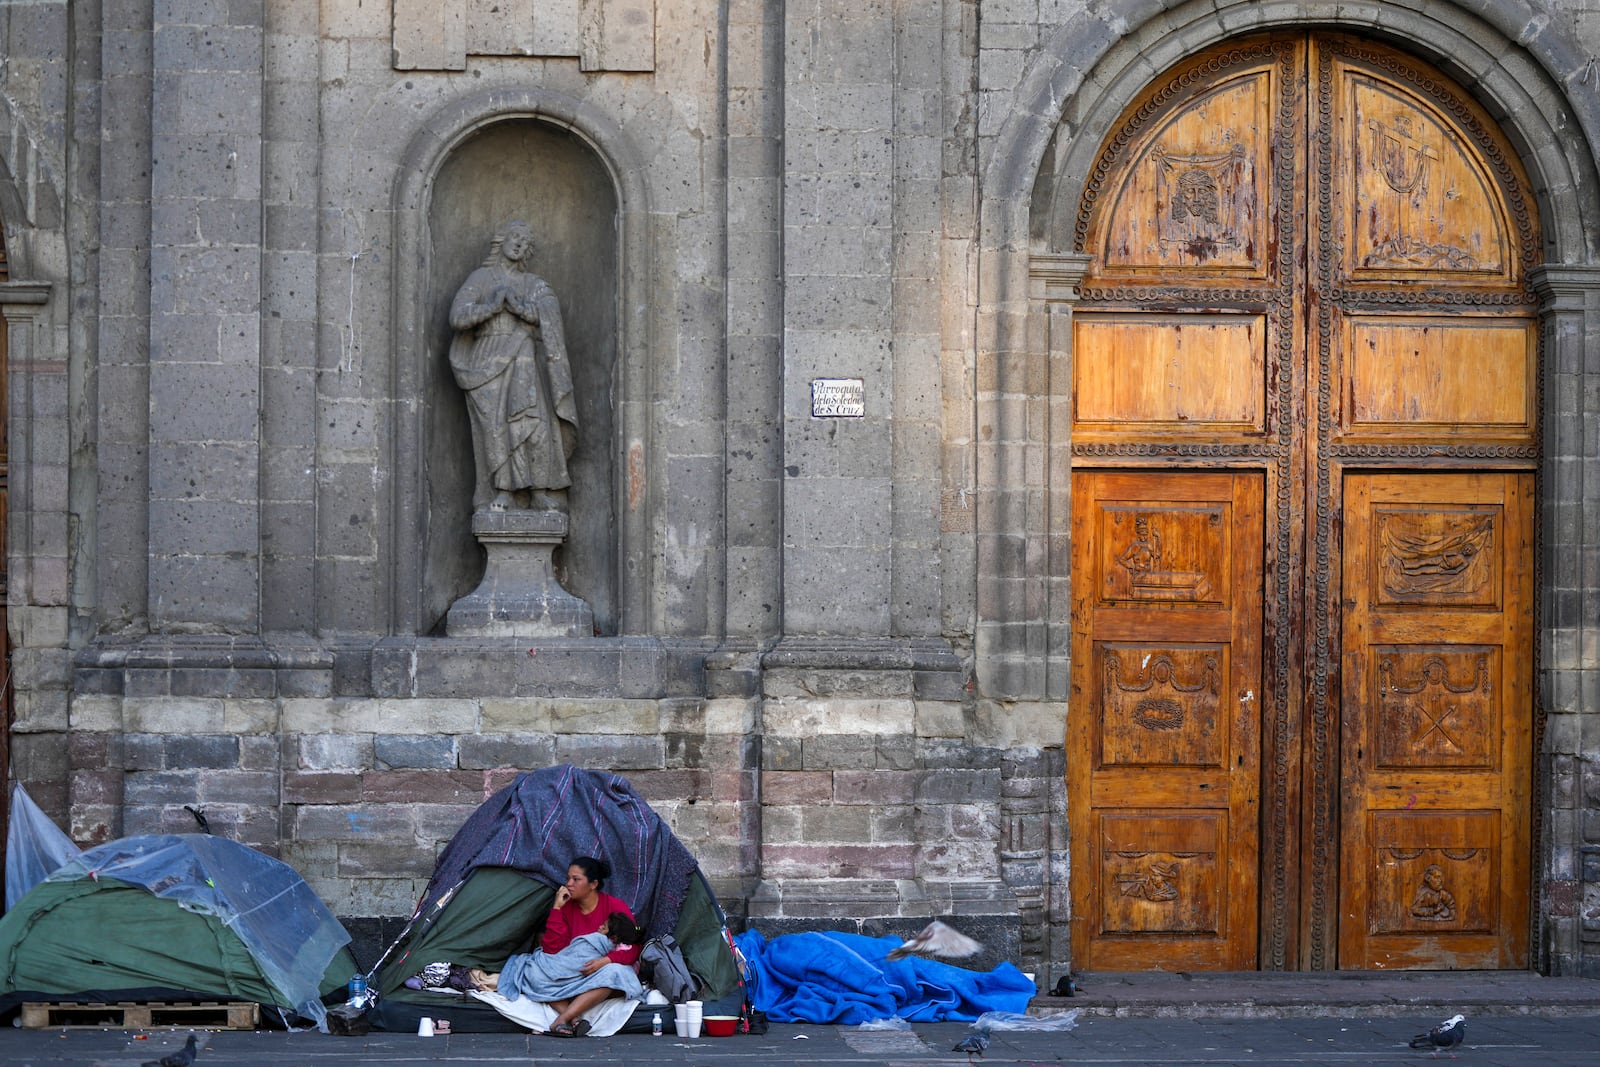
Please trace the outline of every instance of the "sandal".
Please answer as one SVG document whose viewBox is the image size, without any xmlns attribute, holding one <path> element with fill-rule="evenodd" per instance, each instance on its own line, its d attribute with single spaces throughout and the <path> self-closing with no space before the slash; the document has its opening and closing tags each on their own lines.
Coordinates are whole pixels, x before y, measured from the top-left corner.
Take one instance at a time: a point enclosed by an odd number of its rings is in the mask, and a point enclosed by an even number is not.
<svg viewBox="0 0 1600 1067">
<path fill-rule="evenodd" d="M 571 1032 L 570 1036 L 582 1038 L 586 1036 L 592 1028 L 590 1021 L 580 1017 L 570 1028 Z"/>
<path fill-rule="evenodd" d="M 570 1023 L 562 1022 L 551 1026 L 547 1032 L 549 1036 L 563 1038 L 573 1038 L 578 1036 L 574 1026 Z"/>
</svg>

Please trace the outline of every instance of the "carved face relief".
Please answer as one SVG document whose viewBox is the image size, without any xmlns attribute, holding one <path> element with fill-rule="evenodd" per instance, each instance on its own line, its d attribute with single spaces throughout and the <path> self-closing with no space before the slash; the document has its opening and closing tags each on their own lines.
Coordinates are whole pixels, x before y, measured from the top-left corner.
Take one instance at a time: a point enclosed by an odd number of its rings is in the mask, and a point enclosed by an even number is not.
<svg viewBox="0 0 1600 1067">
<path fill-rule="evenodd" d="M 1196 263 L 1208 262 L 1223 249 L 1238 249 L 1244 241 L 1254 213 L 1254 182 L 1251 163 L 1243 144 L 1236 142 L 1223 153 L 1177 155 L 1160 148 L 1152 154 L 1158 200 L 1168 205 L 1166 212 L 1158 218 L 1158 240 L 1163 253 L 1175 246 Z"/>
<path fill-rule="evenodd" d="M 1425 871 L 1422 884 L 1418 886 L 1409 909 L 1413 917 L 1428 922 L 1441 922 L 1453 920 L 1456 913 L 1455 895 L 1446 889 L 1442 868 L 1437 864 L 1430 864 Z"/>
<path fill-rule="evenodd" d="M 1219 198 L 1215 181 L 1203 170 L 1197 168 L 1186 172 L 1179 177 L 1177 195 L 1172 206 L 1173 219 L 1181 222 L 1192 215 L 1214 226 L 1220 223 L 1218 204 Z"/>
</svg>

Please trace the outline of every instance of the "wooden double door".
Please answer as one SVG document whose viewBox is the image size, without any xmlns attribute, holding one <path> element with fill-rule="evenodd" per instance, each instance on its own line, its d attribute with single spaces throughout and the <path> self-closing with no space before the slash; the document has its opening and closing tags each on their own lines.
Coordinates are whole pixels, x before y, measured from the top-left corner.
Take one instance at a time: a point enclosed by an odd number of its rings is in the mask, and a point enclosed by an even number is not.
<svg viewBox="0 0 1600 1067">
<path fill-rule="evenodd" d="M 1091 258 L 1072 313 L 1072 690 L 1067 729 L 1074 967 L 1081 969 L 1515 968 L 1528 965 L 1533 700 L 1534 480 L 1537 444 L 1538 304 L 1528 279 L 1541 247 L 1526 178 L 1493 124 L 1458 86 L 1403 54 L 1353 37 L 1312 33 L 1254 37 L 1194 58 L 1157 80 L 1112 130 L 1079 214 L 1076 250 Z"/>
</svg>

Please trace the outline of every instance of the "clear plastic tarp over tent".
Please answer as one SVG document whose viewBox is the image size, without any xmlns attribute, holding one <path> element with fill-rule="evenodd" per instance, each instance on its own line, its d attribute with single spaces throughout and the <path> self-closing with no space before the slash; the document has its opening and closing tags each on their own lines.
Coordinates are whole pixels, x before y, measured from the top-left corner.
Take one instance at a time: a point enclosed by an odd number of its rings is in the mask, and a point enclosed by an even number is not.
<svg viewBox="0 0 1600 1067">
<path fill-rule="evenodd" d="M 267 979 L 301 1015 L 323 1024 L 326 1017 L 318 989 L 335 954 L 351 941 L 348 933 L 296 871 L 276 859 L 227 839 L 199 834 L 129 837 L 87 850 L 47 876 L 48 883 L 107 878 L 143 888 L 188 910 L 213 916 L 237 936 Z"/>
<path fill-rule="evenodd" d="M 16 905 L 32 888 L 65 863 L 81 854 L 81 849 L 40 810 L 20 784 L 14 784 L 11 791 L 5 865 L 6 893 L 5 905 L 8 910 Z"/>
</svg>

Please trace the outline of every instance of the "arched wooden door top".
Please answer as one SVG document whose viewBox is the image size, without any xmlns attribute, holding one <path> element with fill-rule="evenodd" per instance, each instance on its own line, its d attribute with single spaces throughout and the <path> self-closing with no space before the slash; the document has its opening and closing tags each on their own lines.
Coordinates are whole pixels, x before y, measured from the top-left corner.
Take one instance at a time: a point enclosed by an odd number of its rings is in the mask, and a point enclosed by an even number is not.
<svg viewBox="0 0 1600 1067">
<path fill-rule="evenodd" d="M 1317 33 L 1313 58 L 1304 59 L 1307 35 L 1268 34 L 1233 42 L 1193 57 L 1158 79 L 1115 123 L 1082 193 L 1074 233 L 1074 251 L 1095 256 L 1087 283 L 1184 278 L 1258 281 L 1274 273 L 1275 210 L 1298 183 L 1323 180 L 1342 217 L 1335 220 L 1346 240 L 1339 278 L 1350 284 L 1464 285 L 1526 293 L 1528 271 L 1540 261 L 1541 238 L 1527 176 L 1513 149 L 1480 106 L 1446 78 L 1393 49 L 1341 34 Z M 1342 165 L 1326 174 L 1309 176 L 1298 155 L 1301 132 L 1332 116 L 1330 155 Z M 1408 212 L 1381 209 L 1386 190 L 1405 194 Z"/>
</svg>

